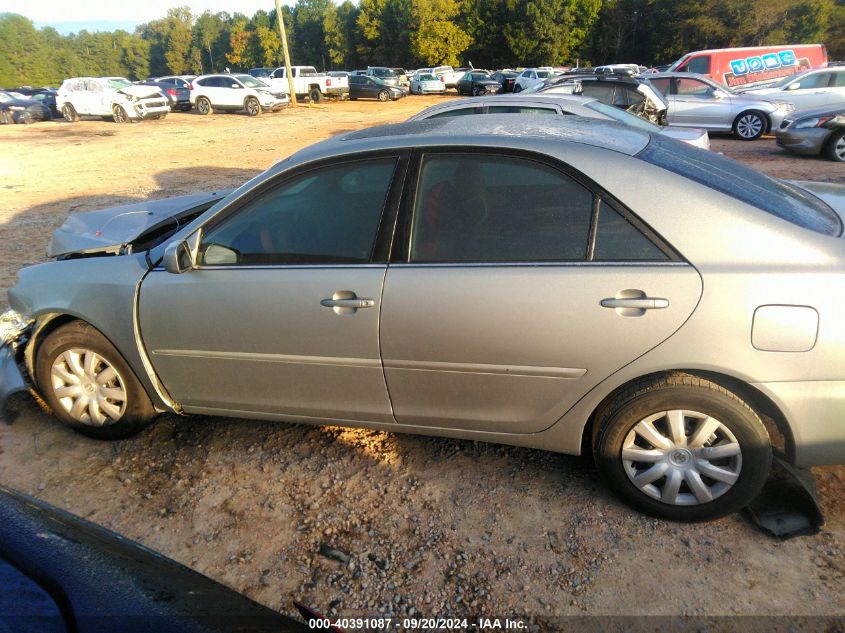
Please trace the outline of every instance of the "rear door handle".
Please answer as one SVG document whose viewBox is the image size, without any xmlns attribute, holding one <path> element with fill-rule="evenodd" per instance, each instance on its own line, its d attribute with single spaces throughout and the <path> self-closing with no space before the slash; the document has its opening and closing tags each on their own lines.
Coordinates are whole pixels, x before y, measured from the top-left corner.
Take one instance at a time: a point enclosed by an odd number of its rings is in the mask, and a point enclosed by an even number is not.
<svg viewBox="0 0 845 633">
<path fill-rule="evenodd" d="M 643 298 L 608 298 L 602 299 L 600 303 L 602 307 L 615 309 L 628 308 L 644 310 L 657 309 L 663 309 L 669 307 L 669 301 L 664 298 L 652 298 L 647 297 Z"/>
</svg>

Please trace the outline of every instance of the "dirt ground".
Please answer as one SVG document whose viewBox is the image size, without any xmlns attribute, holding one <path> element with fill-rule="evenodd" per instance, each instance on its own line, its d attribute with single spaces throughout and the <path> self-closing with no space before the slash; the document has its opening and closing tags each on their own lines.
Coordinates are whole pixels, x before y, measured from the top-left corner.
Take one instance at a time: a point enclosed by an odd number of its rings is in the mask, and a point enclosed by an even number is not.
<svg viewBox="0 0 845 633">
<path fill-rule="evenodd" d="M 763 535 L 742 513 L 711 523 L 690 525 L 654 520 L 629 511 L 610 495 L 586 460 L 543 452 L 470 442 L 329 427 L 165 415 L 138 437 L 118 443 L 95 442 L 66 430 L 25 399 L 13 425 L 0 424 L 0 481 L 119 532 L 222 582 L 271 608 L 291 614 L 294 598 L 327 612 L 343 615 L 530 617 L 538 630 L 556 628 L 554 616 L 580 615 L 801 616 L 845 616 L 845 466 L 814 469 L 827 522 L 821 534 L 781 542 Z M 251 118 L 238 114 L 171 114 L 166 120 L 126 126 L 103 121 L 56 122 L 0 127 L 0 305 L 21 266 L 43 261 L 50 234 L 71 212 L 237 185 L 300 148 L 331 135 L 381 123 L 398 121 L 445 97 L 411 97 L 395 103 L 360 102 L 332 103 Z M 714 137 L 713 148 L 777 176 L 845 183 L 845 166 L 787 154 L 777 148 L 772 137 L 750 143 Z M 706 630 L 738 630 L 733 620 L 716 620 Z M 340 551 L 340 561 L 320 554 L 321 544 Z"/>
</svg>

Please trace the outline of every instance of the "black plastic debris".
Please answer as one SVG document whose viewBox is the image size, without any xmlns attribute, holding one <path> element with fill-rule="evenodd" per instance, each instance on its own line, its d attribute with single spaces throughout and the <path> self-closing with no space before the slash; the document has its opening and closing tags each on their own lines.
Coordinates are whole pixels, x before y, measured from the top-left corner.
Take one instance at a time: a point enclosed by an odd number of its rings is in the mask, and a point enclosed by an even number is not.
<svg viewBox="0 0 845 633">
<path fill-rule="evenodd" d="M 750 503 L 747 509 L 752 521 L 765 532 L 777 538 L 784 540 L 798 536 L 817 534 L 824 523 L 822 512 L 817 500 L 817 494 L 814 477 L 809 469 L 796 468 L 776 456 L 773 461 L 772 472 L 761 494 Z"/>
</svg>

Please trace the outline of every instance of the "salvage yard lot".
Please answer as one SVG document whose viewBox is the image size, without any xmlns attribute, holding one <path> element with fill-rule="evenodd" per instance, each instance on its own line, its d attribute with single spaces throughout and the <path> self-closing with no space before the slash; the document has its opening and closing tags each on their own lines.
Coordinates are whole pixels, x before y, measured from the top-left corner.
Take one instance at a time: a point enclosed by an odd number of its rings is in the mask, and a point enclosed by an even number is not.
<svg viewBox="0 0 845 633">
<path fill-rule="evenodd" d="M 385 613 L 431 616 L 534 616 L 599 614 L 700 615 L 845 615 L 845 467 L 815 468 L 827 524 L 820 535 L 780 543 L 763 535 L 742 515 L 699 525 L 674 524 L 637 515 L 612 498 L 586 460 L 525 449 L 369 431 L 214 418 L 165 416 L 138 437 L 118 443 L 99 443 L 67 431 L 25 399 L 20 418 L 11 426 L 0 424 L 0 483 L 22 490 L 141 542 L 273 608 L 290 613 L 293 599 L 345 616 Z M 341 132 L 400 120 L 448 97 L 413 97 L 390 103 L 330 103 L 251 118 L 236 114 L 170 114 L 166 120 L 126 126 L 99 121 L 0 127 L 0 304 L 20 267 L 42 261 L 50 233 L 73 211 L 100 208 L 131 201 L 234 187 L 305 145 Z M 711 147 L 778 177 L 845 183 L 842 164 L 788 155 L 776 147 L 772 136 L 753 143 L 715 137 Z M 321 545 L 341 551 L 332 558 L 320 554 Z"/>
</svg>

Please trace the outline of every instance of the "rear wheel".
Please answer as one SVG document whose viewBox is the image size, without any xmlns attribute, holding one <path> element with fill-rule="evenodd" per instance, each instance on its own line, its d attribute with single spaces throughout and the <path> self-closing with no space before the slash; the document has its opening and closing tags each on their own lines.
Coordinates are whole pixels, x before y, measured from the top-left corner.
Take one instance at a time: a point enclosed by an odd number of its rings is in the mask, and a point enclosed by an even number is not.
<svg viewBox="0 0 845 633">
<path fill-rule="evenodd" d="M 253 97 L 249 97 L 245 103 L 245 107 L 246 113 L 250 116 L 256 116 L 261 113 L 261 107 L 257 99 Z"/>
<path fill-rule="evenodd" d="M 150 400 L 134 373 L 120 354 L 104 336 L 90 325 L 81 321 L 75 321 L 57 329 L 46 338 L 38 348 L 35 365 L 36 381 L 41 395 L 59 420 L 82 434 L 99 439 L 112 440 L 128 437 L 139 431 L 155 417 L 156 413 Z"/>
<path fill-rule="evenodd" d="M 766 131 L 767 121 L 766 116 L 757 111 L 747 111 L 738 115 L 733 124 L 733 131 L 740 139 L 749 141 L 758 139 Z"/>
<path fill-rule="evenodd" d="M 825 156 L 829 159 L 838 162 L 845 162 L 845 129 L 842 129 L 832 135 L 825 147 L 824 152 Z"/>
<path fill-rule="evenodd" d="M 207 98 L 203 97 L 199 97 L 196 101 L 196 107 L 199 114 L 204 115 L 210 115 L 212 112 L 212 106 L 210 102 Z"/>
<path fill-rule="evenodd" d="M 513 91 L 514 93 L 518 93 L 522 91 L 522 89 L 521 85 L 517 84 L 514 85 Z"/>
<path fill-rule="evenodd" d="M 378 94 L 378 100 L 384 102 L 389 100 L 389 94 L 387 90 L 381 90 Z"/>
<path fill-rule="evenodd" d="M 761 490 L 767 478 L 772 458 L 769 437 L 759 417 L 740 397 L 718 384 L 689 374 L 674 373 L 661 378 L 647 379 L 618 394 L 599 413 L 594 445 L 596 462 L 603 476 L 617 495 L 629 505 L 648 514 L 672 520 L 688 521 L 709 520 L 737 511 L 749 503 Z"/>
<path fill-rule="evenodd" d="M 76 122 L 79 120 L 79 116 L 73 105 L 67 103 L 63 105 L 61 112 L 64 119 L 68 122 Z"/>
<path fill-rule="evenodd" d="M 311 102 L 316 103 L 321 103 L 323 95 L 320 90 L 316 88 L 312 88 L 309 93 L 309 98 Z"/>
<path fill-rule="evenodd" d="M 122 106 L 118 105 L 114 105 L 112 110 L 113 114 L 113 118 L 116 123 L 126 123 L 130 120 L 125 110 Z"/>
</svg>

